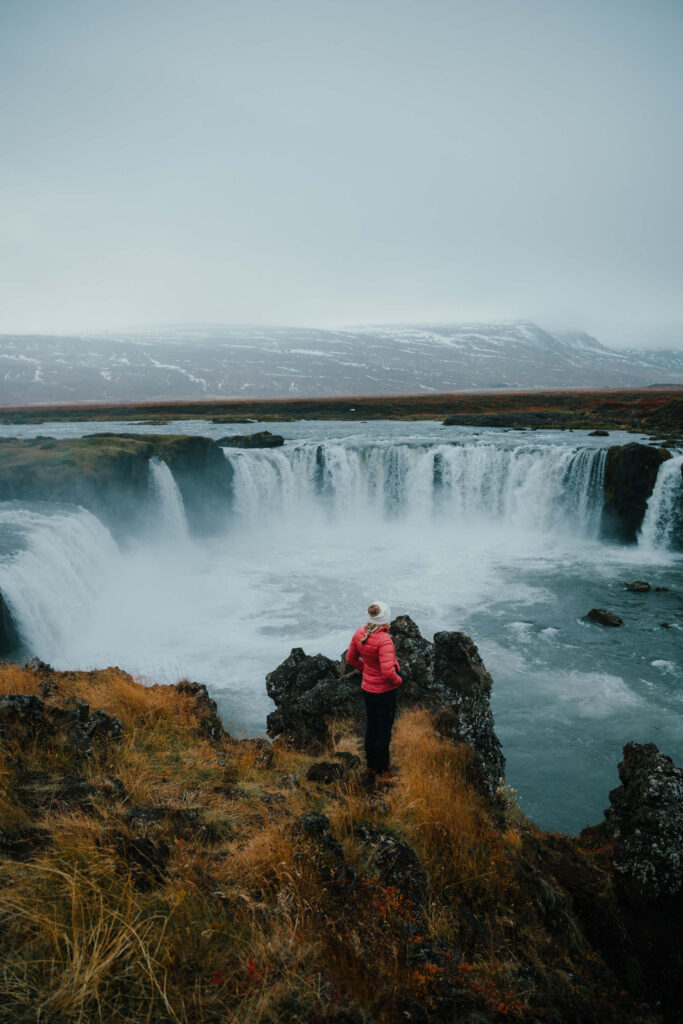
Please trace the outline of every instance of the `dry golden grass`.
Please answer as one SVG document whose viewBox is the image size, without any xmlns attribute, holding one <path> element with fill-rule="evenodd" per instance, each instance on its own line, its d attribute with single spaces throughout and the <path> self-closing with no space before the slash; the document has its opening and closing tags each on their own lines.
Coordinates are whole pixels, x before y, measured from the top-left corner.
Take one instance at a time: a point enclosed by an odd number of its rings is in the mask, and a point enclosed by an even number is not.
<svg viewBox="0 0 683 1024">
<path fill-rule="evenodd" d="M 198 733 L 193 700 L 171 687 L 145 686 L 118 670 L 58 674 L 43 691 L 39 671 L 0 664 L 0 693 L 47 693 L 47 702 L 75 696 L 122 719 L 123 738 L 75 765 L 63 738 L 12 749 L 0 761 L 0 831 L 19 836 L 32 828 L 45 829 L 51 840 L 22 860 L 0 855 L 0 1022 L 60 1024 L 279 1024 L 280 1020 L 320 1023 L 353 998 L 380 1024 L 404 1018 L 396 993 L 417 1001 L 442 1021 L 477 1010 L 479 1020 L 524 1019 L 530 993 L 512 983 L 522 952 L 539 976 L 556 966 L 553 941 L 526 910 L 517 870 L 525 855 L 524 822 L 517 814 L 501 820 L 468 780 L 468 749 L 447 743 L 435 733 L 428 712 L 412 711 L 398 716 L 391 756 L 400 769 L 400 783 L 383 793 L 369 793 L 354 776 L 328 787 L 306 782 L 305 771 L 316 758 L 275 743 L 273 767 L 263 770 L 255 747 L 228 739 L 211 744 Z M 431 878 L 431 897 L 425 909 L 414 908 L 394 887 L 373 881 L 365 851 L 352 832 L 361 821 L 403 838 L 415 849 Z M 89 808 L 48 803 L 27 810 L 17 792 L 17 763 L 25 770 L 50 778 L 75 772 L 99 788 Z M 346 869 L 359 875 L 350 887 L 334 882 L 339 861 L 291 827 L 306 809 L 324 813 L 342 847 Z M 141 875 L 122 847 L 135 842 L 168 849 L 165 865 L 157 876 Z M 154 824 L 127 820 L 129 808 L 157 806 L 198 813 L 196 826 L 180 827 L 170 814 Z M 427 942 L 459 950 L 463 962 L 409 960 L 411 944 Z M 333 728 L 333 750 L 359 753 L 359 738 L 349 723 L 340 721 Z M 104 776 L 116 776 L 126 787 L 123 802 L 101 785 Z M 293 772 L 302 780 L 293 790 L 282 779 Z"/>
</svg>

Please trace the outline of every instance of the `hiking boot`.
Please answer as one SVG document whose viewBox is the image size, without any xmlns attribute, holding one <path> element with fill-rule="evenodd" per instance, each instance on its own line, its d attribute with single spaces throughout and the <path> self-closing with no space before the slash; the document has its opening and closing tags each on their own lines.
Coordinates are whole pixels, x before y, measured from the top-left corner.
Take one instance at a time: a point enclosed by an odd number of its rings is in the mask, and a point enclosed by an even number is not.
<svg viewBox="0 0 683 1024">
<path fill-rule="evenodd" d="M 383 784 L 394 784 L 399 781 L 397 776 L 392 772 L 391 768 L 387 768 L 386 770 L 375 774 L 375 782 Z"/>
</svg>

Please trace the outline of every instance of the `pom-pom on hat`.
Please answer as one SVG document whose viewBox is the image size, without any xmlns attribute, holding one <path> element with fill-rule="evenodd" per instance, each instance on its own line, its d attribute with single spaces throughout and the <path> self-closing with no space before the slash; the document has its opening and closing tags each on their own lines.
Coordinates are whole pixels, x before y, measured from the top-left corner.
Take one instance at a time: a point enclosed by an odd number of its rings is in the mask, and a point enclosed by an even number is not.
<svg viewBox="0 0 683 1024">
<path fill-rule="evenodd" d="M 370 623 L 374 625 L 382 625 L 389 624 L 391 620 L 391 608 L 384 602 L 380 601 L 376 601 L 369 604 L 367 611 Z"/>
</svg>

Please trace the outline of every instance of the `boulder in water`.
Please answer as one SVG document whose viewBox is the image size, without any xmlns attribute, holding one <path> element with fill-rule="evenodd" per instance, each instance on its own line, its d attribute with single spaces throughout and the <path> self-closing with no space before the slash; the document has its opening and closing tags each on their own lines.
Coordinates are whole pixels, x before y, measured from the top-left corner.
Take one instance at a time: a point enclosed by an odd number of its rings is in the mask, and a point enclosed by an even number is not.
<svg viewBox="0 0 683 1024">
<path fill-rule="evenodd" d="M 625 587 L 628 591 L 636 593 L 643 593 L 651 591 L 651 586 L 647 581 L 638 580 L 630 583 L 626 583 Z"/>
<path fill-rule="evenodd" d="M 616 627 L 623 625 L 623 619 L 619 616 L 603 608 L 593 608 L 586 614 L 585 619 L 605 626 Z"/>
<path fill-rule="evenodd" d="M 605 437 L 609 436 L 609 431 L 602 429 L 597 429 L 590 432 L 588 436 Z"/>
</svg>

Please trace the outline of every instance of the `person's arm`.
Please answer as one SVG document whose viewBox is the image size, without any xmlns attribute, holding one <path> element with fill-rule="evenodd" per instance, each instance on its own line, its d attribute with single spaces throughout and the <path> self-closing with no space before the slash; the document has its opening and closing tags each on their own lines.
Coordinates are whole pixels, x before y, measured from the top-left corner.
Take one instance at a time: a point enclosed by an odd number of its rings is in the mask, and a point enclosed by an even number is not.
<svg viewBox="0 0 683 1024">
<path fill-rule="evenodd" d="M 394 644 L 390 637 L 385 633 L 379 647 L 379 663 L 383 681 L 394 686 L 402 685 L 402 678 L 397 672 L 398 665 Z"/>
<path fill-rule="evenodd" d="M 360 654 L 355 634 L 354 634 L 346 654 L 346 663 L 355 669 L 362 672 L 363 668 L 363 660 Z"/>
</svg>

